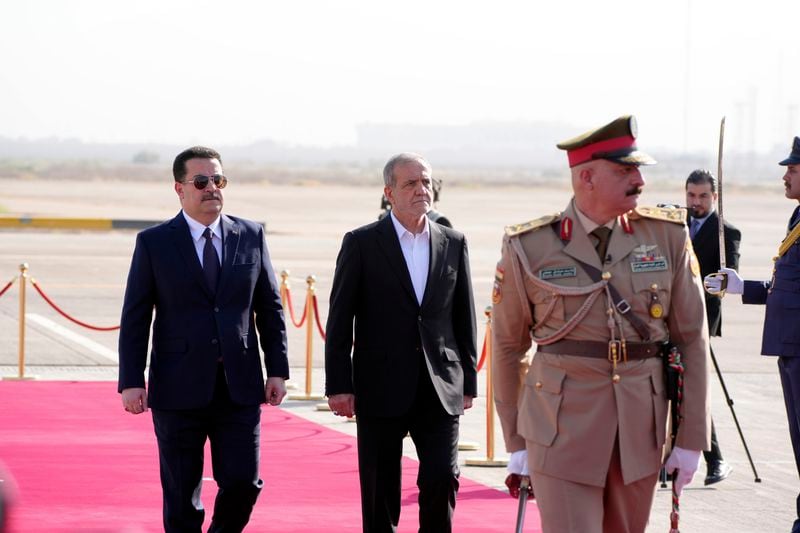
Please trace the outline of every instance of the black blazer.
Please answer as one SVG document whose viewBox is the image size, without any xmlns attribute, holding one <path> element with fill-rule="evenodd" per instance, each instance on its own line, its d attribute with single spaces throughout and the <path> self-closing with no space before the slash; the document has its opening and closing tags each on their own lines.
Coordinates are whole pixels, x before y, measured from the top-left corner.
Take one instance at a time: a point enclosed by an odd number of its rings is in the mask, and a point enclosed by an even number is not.
<svg viewBox="0 0 800 533">
<path fill-rule="evenodd" d="M 719 242 L 719 218 L 717 212 L 713 211 L 702 225 L 692 241 L 693 248 L 700 264 L 701 274 L 703 278 L 707 275 L 719 271 L 720 265 Z M 724 234 L 726 258 L 726 267 L 739 271 L 739 247 L 741 239 L 741 232 L 727 221 L 724 221 Z M 717 296 L 705 294 L 709 331 L 710 336 L 718 336 L 722 335 L 721 324 L 721 299 Z"/>
<path fill-rule="evenodd" d="M 226 378 L 233 401 L 244 406 L 265 403 L 264 381 L 258 346 L 260 340 L 268 376 L 289 378 L 285 324 L 278 287 L 269 257 L 262 226 L 248 220 L 222 215 L 221 220 L 224 248 L 218 288 L 215 296 L 207 285 L 184 214 L 180 213 L 173 219 L 141 232 L 137 235 L 123 306 L 119 339 L 119 390 L 145 386 L 144 376 L 151 322 L 155 310 L 149 374 L 148 405 L 157 409 L 188 409 L 209 405 L 213 395 L 219 356 L 223 358 Z"/>
<path fill-rule="evenodd" d="M 345 234 L 338 258 L 331 292 L 325 351 L 326 394 L 355 393 L 357 413 L 374 416 L 400 416 L 409 410 L 415 397 L 420 372 L 428 372 L 443 407 L 451 415 L 463 414 L 463 395 L 477 396 L 476 355 L 476 326 L 466 239 L 460 232 L 430 222 L 431 255 L 426 287 L 421 306 L 417 301 L 391 216 Z"/>
</svg>

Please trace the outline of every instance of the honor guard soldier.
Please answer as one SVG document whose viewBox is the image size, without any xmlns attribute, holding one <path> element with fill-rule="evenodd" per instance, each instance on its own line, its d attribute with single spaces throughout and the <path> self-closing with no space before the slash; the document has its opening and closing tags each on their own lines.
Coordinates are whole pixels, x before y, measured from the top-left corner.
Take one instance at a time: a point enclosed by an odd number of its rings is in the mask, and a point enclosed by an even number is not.
<svg viewBox="0 0 800 533">
<path fill-rule="evenodd" d="M 787 413 L 789 430 L 797 467 L 800 474 L 800 316 L 797 312 L 800 301 L 800 224 L 800 205 L 792 212 L 787 229 L 787 234 L 779 246 L 777 255 L 773 258 L 774 266 L 771 281 L 743 280 L 734 269 L 724 268 L 719 271 L 725 276 L 711 274 L 705 278 L 706 289 L 713 294 L 724 291 L 734 294 L 742 294 L 742 303 L 766 305 L 761 354 L 769 356 L 778 356 L 778 366 Z M 795 137 L 789 157 L 779 162 L 779 165 L 787 167 L 783 179 L 786 198 L 800 202 L 800 137 Z M 800 495 L 797 496 L 796 505 L 798 518 L 794 521 L 792 533 L 800 533 Z M 722 279 L 726 279 L 726 286 L 722 286 Z"/>
<path fill-rule="evenodd" d="M 681 425 L 665 467 L 675 475 L 678 494 L 697 469 L 701 451 L 710 447 L 707 390 L 708 335 L 699 266 L 692 249 L 682 209 L 637 207 L 637 200 L 645 184 L 638 167 L 656 162 L 637 148 L 635 117 L 627 116 L 557 145 L 567 151 L 574 195 L 564 211 L 506 228 L 493 290 L 493 370 L 495 397 L 513 475 L 530 475 L 540 511 L 543 533 L 644 532 L 665 450 L 668 410 L 662 353 L 666 340 L 679 349 L 685 363 Z M 537 349 L 531 360 L 526 354 L 534 341 Z"/>
</svg>

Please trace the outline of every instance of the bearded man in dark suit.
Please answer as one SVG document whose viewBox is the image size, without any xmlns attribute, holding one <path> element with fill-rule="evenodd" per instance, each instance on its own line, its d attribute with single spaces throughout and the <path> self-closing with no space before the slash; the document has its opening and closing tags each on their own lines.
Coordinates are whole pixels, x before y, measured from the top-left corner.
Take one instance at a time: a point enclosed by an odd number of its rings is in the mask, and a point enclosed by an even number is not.
<svg viewBox="0 0 800 533">
<path fill-rule="evenodd" d="M 686 203 L 689 213 L 688 223 L 693 247 L 700 264 L 701 277 L 717 272 L 720 267 L 719 232 L 719 216 L 714 208 L 718 196 L 715 177 L 708 170 L 695 170 L 687 178 L 685 186 L 686 190 Z M 703 452 L 706 464 L 707 474 L 704 481 L 705 485 L 710 485 L 726 479 L 732 470 L 731 466 L 723 459 L 712 418 L 711 449 Z M 739 269 L 739 247 L 742 233 L 725 219 L 724 223 L 725 259 L 727 267 L 735 270 Z M 722 336 L 721 297 L 706 293 L 705 298 L 710 336 Z"/>
<path fill-rule="evenodd" d="M 391 158 L 384 168 L 384 194 L 393 207 L 388 217 L 346 233 L 337 261 L 331 294 L 325 351 L 326 393 L 331 410 L 338 416 L 357 416 L 358 449 L 363 531 L 371 533 L 395 532 L 400 516 L 401 460 L 404 436 L 409 433 L 415 445 L 420 463 L 419 478 L 419 532 L 444 533 L 451 531 L 458 481 L 457 446 L 460 416 L 477 395 L 476 358 L 476 324 L 466 241 L 463 234 L 428 220 L 432 197 L 431 166 L 418 154 L 404 153 Z"/>
</svg>

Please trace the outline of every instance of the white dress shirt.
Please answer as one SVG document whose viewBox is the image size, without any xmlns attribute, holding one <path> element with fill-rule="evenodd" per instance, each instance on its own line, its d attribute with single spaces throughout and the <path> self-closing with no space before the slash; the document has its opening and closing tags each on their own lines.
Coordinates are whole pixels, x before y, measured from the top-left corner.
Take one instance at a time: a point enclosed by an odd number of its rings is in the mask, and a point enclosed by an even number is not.
<svg viewBox="0 0 800 533">
<path fill-rule="evenodd" d="M 181 211 L 188 224 L 200 265 L 203 267 L 203 250 L 205 243 L 204 233 L 207 226 L 206 226 L 187 215 L 185 211 Z M 220 221 L 221 217 L 219 216 L 208 226 L 212 232 L 212 243 L 214 247 L 221 264 L 222 264 L 222 237 Z"/>
<path fill-rule="evenodd" d="M 429 222 L 427 216 L 425 218 L 425 226 L 422 232 L 415 235 L 408 231 L 399 221 L 390 210 L 390 215 L 399 240 L 402 252 L 407 266 L 418 303 L 421 304 L 426 286 L 430 260 L 430 237 Z"/>
</svg>

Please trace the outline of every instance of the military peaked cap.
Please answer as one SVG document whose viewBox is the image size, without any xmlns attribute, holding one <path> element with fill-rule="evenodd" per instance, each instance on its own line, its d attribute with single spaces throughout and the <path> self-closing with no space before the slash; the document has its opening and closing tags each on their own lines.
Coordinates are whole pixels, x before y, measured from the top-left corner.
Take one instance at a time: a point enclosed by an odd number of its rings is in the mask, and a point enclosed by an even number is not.
<svg viewBox="0 0 800 533">
<path fill-rule="evenodd" d="M 779 165 L 785 166 L 792 165 L 796 165 L 800 164 L 800 137 L 795 136 L 794 139 L 792 149 L 789 157 L 781 161 Z"/>
<path fill-rule="evenodd" d="M 637 134 L 636 118 L 630 114 L 618 118 L 610 123 L 598 128 L 557 144 L 558 148 L 567 151 L 569 166 L 573 167 L 593 160 L 604 159 L 627 165 L 649 165 L 657 163 L 651 156 L 638 150 L 635 141 Z"/>
</svg>

